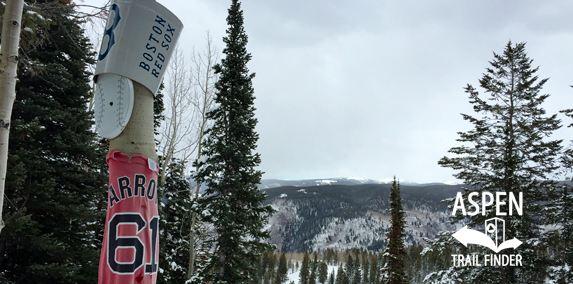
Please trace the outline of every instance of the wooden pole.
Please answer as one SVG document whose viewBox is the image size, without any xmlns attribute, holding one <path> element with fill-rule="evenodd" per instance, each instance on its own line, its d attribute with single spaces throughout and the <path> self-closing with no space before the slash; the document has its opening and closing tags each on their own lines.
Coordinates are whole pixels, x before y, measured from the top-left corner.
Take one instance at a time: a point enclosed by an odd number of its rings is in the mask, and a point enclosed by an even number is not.
<svg viewBox="0 0 573 284">
<path fill-rule="evenodd" d="M 110 145 L 110 150 L 118 150 L 129 155 L 140 154 L 157 162 L 158 158 L 156 153 L 154 135 L 153 106 L 154 100 L 154 96 L 151 91 L 139 83 L 133 81 L 134 91 L 134 105 L 131 117 L 126 127 L 120 135 L 109 141 Z"/>
</svg>

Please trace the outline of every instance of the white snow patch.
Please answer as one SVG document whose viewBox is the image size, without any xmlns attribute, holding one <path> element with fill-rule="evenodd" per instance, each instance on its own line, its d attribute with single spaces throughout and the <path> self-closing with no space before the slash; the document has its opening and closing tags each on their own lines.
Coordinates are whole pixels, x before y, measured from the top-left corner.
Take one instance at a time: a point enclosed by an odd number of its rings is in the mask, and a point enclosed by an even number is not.
<svg viewBox="0 0 573 284">
<path fill-rule="evenodd" d="M 365 182 L 369 180 L 369 179 L 357 177 L 350 177 L 346 179 L 351 180 L 355 180 L 361 182 Z"/>
<path fill-rule="evenodd" d="M 174 262 L 169 263 L 171 264 L 172 271 L 173 270 L 178 270 L 176 269 L 181 268 Z"/>
<path fill-rule="evenodd" d="M 35 16 L 41 20 L 45 20 L 43 16 L 34 11 L 29 10 L 25 13 L 28 14 Z"/>
<path fill-rule="evenodd" d="M 288 279 L 286 283 L 290 283 L 292 280 L 295 284 L 299 284 L 300 276 L 300 266 L 302 265 L 302 261 L 298 261 L 299 265 L 299 270 L 293 271 L 289 269 L 288 276 L 287 274 Z M 338 271 L 338 265 L 330 265 L 329 263 L 328 268 L 328 276 L 330 276 L 330 274 L 334 272 L 334 276 L 335 278 Z"/>
<path fill-rule="evenodd" d="M 330 180 L 326 179 L 324 180 L 320 180 L 316 182 L 320 185 L 329 185 L 334 183 L 338 183 L 337 182 L 336 180 Z"/>
</svg>

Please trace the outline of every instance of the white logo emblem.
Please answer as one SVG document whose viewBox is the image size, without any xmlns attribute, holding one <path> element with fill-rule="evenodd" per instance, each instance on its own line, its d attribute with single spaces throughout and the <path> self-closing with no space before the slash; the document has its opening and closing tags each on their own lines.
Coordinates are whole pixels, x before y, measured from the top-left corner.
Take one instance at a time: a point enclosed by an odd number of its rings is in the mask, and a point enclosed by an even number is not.
<svg viewBox="0 0 573 284">
<path fill-rule="evenodd" d="M 485 233 L 467 228 L 467 225 L 462 228 L 452 235 L 452 236 L 465 246 L 469 244 L 477 244 L 488 248 L 497 253 L 502 250 L 509 248 L 516 248 L 523 243 L 515 238 L 507 241 L 505 239 L 505 220 L 498 218 L 492 218 L 485 221 Z M 502 227 L 501 231 L 502 235 L 499 235 L 498 227 Z M 499 243 L 500 239 L 502 240 L 500 245 Z"/>
</svg>

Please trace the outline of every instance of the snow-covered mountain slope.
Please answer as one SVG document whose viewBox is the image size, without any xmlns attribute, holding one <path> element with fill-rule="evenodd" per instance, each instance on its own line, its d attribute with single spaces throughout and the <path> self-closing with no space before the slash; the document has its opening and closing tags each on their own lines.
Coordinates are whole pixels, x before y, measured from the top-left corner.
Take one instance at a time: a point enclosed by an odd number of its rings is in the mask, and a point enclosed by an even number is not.
<svg viewBox="0 0 573 284">
<path fill-rule="evenodd" d="M 389 200 L 390 184 L 364 184 L 342 185 L 338 183 L 319 186 L 287 186 L 265 189 L 268 195 L 267 203 L 272 205 L 277 211 L 269 220 L 269 226 L 271 233 L 271 242 L 285 252 L 299 251 L 320 251 L 330 248 L 341 249 L 358 248 L 376 251 L 382 250 L 386 244 L 385 236 L 389 223 Z M 446 221 L 450 213 L 441 200 L 454 197 L 458 191 L 462 191 L 461 186 L 440 184 L 414 186 L 401 184 L 402 203 L 406 211 L 407 231 L 406 243 L 411 244 L 425 244 L 424 237 L 433 238 L 439 231 L 456 229 Z"/>
</svg>

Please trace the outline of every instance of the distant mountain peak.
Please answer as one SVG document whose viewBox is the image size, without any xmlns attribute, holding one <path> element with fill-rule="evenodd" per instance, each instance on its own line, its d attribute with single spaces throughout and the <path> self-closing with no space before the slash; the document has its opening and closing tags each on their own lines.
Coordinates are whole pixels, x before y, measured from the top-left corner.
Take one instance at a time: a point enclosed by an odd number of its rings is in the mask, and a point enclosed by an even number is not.
<svg viewBox="0 0 573 284">
<path fill-rule="evenodd" d="M 393 178 L 390 178 L 378 180 L 356 177 L 348 177 L 346 178 L 334 178 L 318 179 L 296 180 L 263 179 L 258 187 L 261 189 L 265 189 L 286 186 L 293 186 L 297 187 L 310 186 L 339 185 L 348 185 L 371 184 L 389 184 L 393 182 Z M 459 182 L 451 181 L 427 183 L 419 183 L 397 179 L 401 185 L 418 186 L 423 186 L 444 184 L 449 185 L 459 185 Z"/>
</svg>

